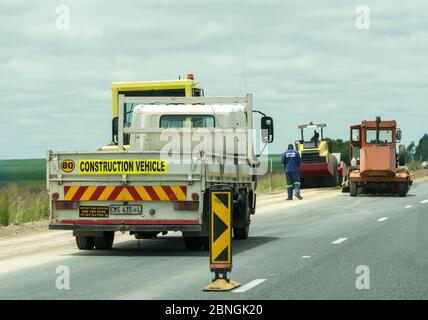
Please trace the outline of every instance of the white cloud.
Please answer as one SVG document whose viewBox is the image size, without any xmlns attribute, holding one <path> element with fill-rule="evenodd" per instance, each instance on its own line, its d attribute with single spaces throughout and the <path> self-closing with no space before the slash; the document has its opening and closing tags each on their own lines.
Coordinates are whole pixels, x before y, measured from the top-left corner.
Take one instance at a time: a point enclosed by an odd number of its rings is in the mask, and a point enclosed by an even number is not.
<svg viewBox="0 0 428 320">
<path fill-rule="evenodd" d="M 218 1 L 214 2 L 182 1 L 139 1 L 115 2 L 73 0 L 59 3 L 55 1 L 36 2 L 3 0 L 0 6 L 0 102 L 3 113 L 0 122 L 3 138 L 6 134 L 11 139 L 2 139 L 1 158 L 42 157 L 47 149 L 67 150 L 94 150 L 110 141 L 110 83 L 115 81 L 154 80 L 174 78 L 192 71 L 204 87 L 207 95 L 236 95 L 252 91 L 257 107 L 274 117 L 276 132 L 275 144 L 269 149 L 278 152 L 298 137 L 297 124 L 310 121 L 328 122 L 328 132 L 333 137 L 347 138 L 349 125 L 377 115 L 398 120 L 407 143 L 418 139 L 426 132 L 428 81 L 426 54 L 428 50 L 428 24 L 425 13 L 428 8 L 426 1 L 415 0 L 408 4 L 395 5 L 386 0 L 365 0 L 371 11 L 371 30 L 355 30 L 355 8 L 360 2 L 333 0 L 319 2 L 309 1 Z M 55 29 L 55 8 L 60 4 L 70 5 L 71 30 Z"/>
</svg>

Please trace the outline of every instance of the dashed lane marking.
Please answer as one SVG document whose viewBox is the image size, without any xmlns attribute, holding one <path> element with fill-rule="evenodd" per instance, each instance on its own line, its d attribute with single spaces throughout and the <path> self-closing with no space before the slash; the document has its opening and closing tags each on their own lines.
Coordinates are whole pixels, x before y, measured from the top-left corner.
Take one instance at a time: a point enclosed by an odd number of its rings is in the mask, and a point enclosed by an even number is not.
<svg viewBox="0 0 428 320">
<path fill-rule="evenodd" d="M 242 293 L 247 291 L 262 283 L 266 281 L 268 279 L 256 279 L 246 284 L 245 285 L 234 290 L 232 291 L 235 293 Z"/>
<path fill-rule="evenodd" d="M 428 203 L 428 199 L 424 200 L 419 203 L 423 204 Z"/>
<path fill-rule="evenodd" d="M 381 222 L 382 222 L 388 219 L 388 217 L 383 217 L 381 218 L 380 218 L 376 221 Z"/>
<path fill-rule="evenodd" d="M 406 205 L 405 208 L 408 209 L 414 207 L 411 205 Z"/>
<path fill-rule="evenodd" d="M 340 238 L 336 240 L 332 242 L 330 243 L 332 244 L 339 244 L 347 240 L 349 238 Z"/>
</svg>

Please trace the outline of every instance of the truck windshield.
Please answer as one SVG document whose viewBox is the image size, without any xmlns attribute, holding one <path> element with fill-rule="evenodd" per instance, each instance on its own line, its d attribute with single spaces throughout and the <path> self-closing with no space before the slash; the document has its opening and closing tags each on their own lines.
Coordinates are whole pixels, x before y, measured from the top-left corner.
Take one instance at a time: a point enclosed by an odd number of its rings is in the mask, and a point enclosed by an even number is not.
<svg viewBox="0 0 428 320">
<path fill-rule="evenodd" d="M 383 129 L 379 130 L 379 140 L 378 142 L 383 143 L 392 143 L 392 130 L 388 130 Z M 374 129 L 368 129 L 366 132 L 366 143 L 368 143 L 372 144 L 376 143 L 376 130 Z"/>
<path fill-rule="evenodd" d="M 168 97 L 172 96 L 183 97 L 185 96 L 185 91 L 184 87 L 179 89 L 170 89 L 148 90 L 144 90 L 126 91 L 120 92 L 125 94 L 125 96 L 130 97 Z M 126 103 L 124 113 L 124 127 L 130 127 L 132 118 L 133 111 L 137 103 Z"/>
<path fill-rule="evenodd" d="M 215 118 L 211 115 L 163 115 L 160 119 L 160 128 L 168 129 L 169 128 L 215 128 Z"/>
</svg>

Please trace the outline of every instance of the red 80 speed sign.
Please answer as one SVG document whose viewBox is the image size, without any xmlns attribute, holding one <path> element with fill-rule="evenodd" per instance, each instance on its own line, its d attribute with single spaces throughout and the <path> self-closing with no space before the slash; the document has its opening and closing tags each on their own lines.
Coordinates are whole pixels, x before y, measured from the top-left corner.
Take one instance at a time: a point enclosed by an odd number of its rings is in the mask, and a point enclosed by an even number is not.
<svg viewBox="0 0 428 320">
<path fill-rule="evenodd" d="M 68 173 L 72 172 L 75 168 L 75 162 L 72 160 L 62 160 L 61 163 L 61 170 L 66 173 Z"/>
</svg>

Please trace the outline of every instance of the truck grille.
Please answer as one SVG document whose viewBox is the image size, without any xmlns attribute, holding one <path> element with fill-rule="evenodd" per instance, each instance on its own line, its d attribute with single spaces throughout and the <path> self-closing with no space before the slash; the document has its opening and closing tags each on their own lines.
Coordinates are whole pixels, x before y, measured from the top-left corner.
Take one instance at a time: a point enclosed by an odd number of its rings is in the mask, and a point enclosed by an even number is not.
<svg viewBox="0 0 428 320">
<path fill-rule="evenodd" d="M 315 150 L 313 151 L 303 151 L 302 154 L 302 163 L 324 163 L 326 162 L 326 158 L 324 157 L 320 157 L 319 153 L 320 152 Z"/>
</svg>

